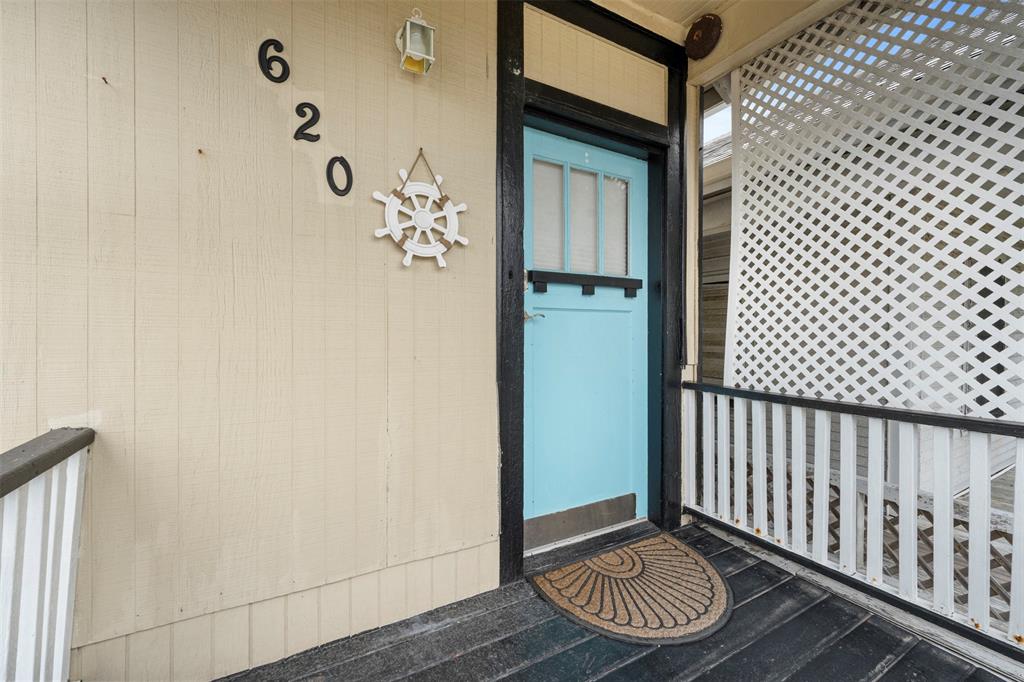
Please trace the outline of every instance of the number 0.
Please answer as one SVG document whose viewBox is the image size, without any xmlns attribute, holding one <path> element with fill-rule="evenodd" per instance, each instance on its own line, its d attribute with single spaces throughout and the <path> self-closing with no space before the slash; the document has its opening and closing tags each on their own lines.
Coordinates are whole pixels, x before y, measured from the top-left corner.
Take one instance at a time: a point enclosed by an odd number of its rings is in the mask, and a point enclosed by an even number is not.
<svg viewBox="0 0 1024 682">
<path fill-rule="evenodd" d="M 336 156 L 329 160 L 326 167 L 326 175 L 327 181 L 332 191 L 339 196 L 345 196 L 350 192 L 352 185 L 352 170 L 347 160 L 342 156 Z M 334 165 L 340 165 L 345 172 L 346 182 L 343 188 L 339 189 L 335 181 L 334 174 Z"/>
</svg>

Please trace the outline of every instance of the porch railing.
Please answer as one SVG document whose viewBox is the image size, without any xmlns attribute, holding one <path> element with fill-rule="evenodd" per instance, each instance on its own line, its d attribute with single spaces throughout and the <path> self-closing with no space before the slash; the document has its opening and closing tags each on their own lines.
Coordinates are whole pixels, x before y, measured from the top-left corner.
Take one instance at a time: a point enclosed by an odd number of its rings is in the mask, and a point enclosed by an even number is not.
<svg viewBox="0 0 1024 682">
<path fill-rule="evenodd" d="M 996 638 L 1024 645 L 1024 536 L 1015 523 L 1024 513 L 1024 424 L 812 399 L 684 382 L 684 504 L 688 508 L 780 546 L 789 551 Z M 990 439 L 1011 439 L 1015 455 L 1012 513 L 991 508 Z M 966 503 L 954 497 L 954 435 L 966 434 L 969 477 Z M 933 472 L 931 491 L 921 490 L 919 463 L 923 442 L 927 444 Z M 898 483 L 887 481 L 887 472 L 898 471 Z"/>
<path fill-rule="evenodd" d="M 67 680 L 71 645 L 72 621 L 87 450 L 95 435 L 92 429 L 55 429 L 0 455 L 0 680 Z"/>
</svg>

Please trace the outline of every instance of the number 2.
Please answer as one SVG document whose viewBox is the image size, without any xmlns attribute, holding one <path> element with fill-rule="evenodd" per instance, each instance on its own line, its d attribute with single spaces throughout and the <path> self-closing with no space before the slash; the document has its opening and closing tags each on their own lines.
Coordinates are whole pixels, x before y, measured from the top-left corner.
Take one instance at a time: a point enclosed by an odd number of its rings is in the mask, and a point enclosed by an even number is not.
<svg viewBox="0 0 1024 682">
<path fill-rule="evenodd" d="M 320 117 L 320 113 L 317 107 L 311 103 L 307 102 L 302 102 L 295 107 L 296 114 L 303 118 L 307 113 L 311 116 L 295 130 L 294 139 L 315 142 L 320 139 L 320 134 L 309 133 L 305 132 L 318 123 Z"/>
</svg>

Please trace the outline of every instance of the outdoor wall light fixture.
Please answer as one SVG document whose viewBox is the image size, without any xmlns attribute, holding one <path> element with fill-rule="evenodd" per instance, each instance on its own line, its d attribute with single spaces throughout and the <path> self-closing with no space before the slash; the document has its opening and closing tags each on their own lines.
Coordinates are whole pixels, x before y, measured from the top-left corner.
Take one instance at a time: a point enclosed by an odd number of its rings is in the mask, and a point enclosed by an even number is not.
<svg viewBox="0 0 1024 682">
<path fill-rule="evenodd" d="M 405 21 L 403 26 L 396 34 L 396 46 L 402 55 L 400 64 L 403 69 L 418 74 L 426 74 L 434 61 L 434 28 L 423 21 L 421 12 L 418 8 L 413 10 L 411 17 Z"/>
</svg>

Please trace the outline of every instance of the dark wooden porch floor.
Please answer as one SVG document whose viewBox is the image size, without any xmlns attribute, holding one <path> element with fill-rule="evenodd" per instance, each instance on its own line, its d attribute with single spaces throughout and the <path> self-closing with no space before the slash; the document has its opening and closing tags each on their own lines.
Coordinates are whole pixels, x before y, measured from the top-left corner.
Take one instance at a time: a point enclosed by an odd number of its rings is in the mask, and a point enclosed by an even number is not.
<svg viewBox="0 0 1024 682">
<path fill-rule="evenodd" d="M 493 679 L 538 680 L 805 680 L 814 682 L 848 680 L 997 680 L 994 676 L 842 598 L 760 559 L 693 524 L 676 534 L 706 555 L 731 583 L 736 607 L 728 625 L 707 639 L 692 644 L 656 647 L 623 643 L 594 634 L 563 618 L 526 583 L 516 583 L 382 628 L 328 644 L 230 678 L 250 680 L 488 680 Z M 574 558 L 564 551 L 528 562 L 527 568 L 534 571 Z M 589 554 L 610 542 L 606 537 L 582 549 Z M 643 530 L 636 528 L 623 533 L 636 534 Z"/>
</svg>

